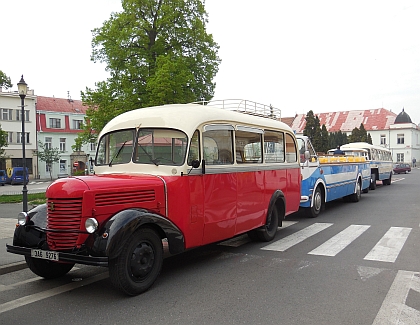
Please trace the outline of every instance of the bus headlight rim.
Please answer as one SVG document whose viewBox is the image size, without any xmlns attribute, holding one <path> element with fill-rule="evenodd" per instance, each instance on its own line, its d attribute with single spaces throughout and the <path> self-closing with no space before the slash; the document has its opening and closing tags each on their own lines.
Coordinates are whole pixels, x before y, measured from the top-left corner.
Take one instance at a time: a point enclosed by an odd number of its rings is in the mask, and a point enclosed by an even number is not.
<svg viewBox="0 0 420 325">
<path fill-rule="evenodd" d="M 18 222 L 19 226 L 23 226 L 27 224 L 29 220 L 29 216 L 27 212 L 20 212 L 18 215 Z"/>
<path fill-rule="evenodd" d="M 98 221 L 94 218 L 88 218 L 85 222 L 85 228 L 88 233 L 93 233 L 97 230 L 99 225 Z"/>
</svg>

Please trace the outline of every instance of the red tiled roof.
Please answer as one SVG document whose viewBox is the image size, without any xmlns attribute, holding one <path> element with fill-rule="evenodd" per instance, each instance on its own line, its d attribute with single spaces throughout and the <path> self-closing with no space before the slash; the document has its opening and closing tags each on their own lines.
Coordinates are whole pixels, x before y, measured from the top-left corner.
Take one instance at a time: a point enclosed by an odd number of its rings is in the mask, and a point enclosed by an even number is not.
<svg viewBox="0 0 420 325">
<path fill-rule="evenodd" d="M 336 112 L 313 114 L 319 117 L 321 127 L 324 123 L 329 132 L 336 132 L 340 130 L 343 132 L 351 132 L 355 127 L 359 128 L 362 123 L 367 131 L 382 130 L 388 129 L 390 125 L 394 123 L 397 114 L 394 113 L 383 108 L 378 109 L 366 110 L 359 110 Z M 306 123 L 306 114 L 298 114 L 294 119 L 291 127 L 299 134 L 303 133 Z"/>
<path fill-rule="evenodd" d="M 52 112 L 66 113 L 81 114 L 86 114 L 87 107 L 83 105 L 81 100 L 77 100 L 58 98 L 37 96 L 37 102 L 36 107 L 37 111 Z"/>
<path fill-rule="evenodd" d="M 286 124 L 291 127 L 295 118 L 296 117 L 284 117 L 286 118 L 281 118 L 281 122 L 285 123 Z"/>
</svg>

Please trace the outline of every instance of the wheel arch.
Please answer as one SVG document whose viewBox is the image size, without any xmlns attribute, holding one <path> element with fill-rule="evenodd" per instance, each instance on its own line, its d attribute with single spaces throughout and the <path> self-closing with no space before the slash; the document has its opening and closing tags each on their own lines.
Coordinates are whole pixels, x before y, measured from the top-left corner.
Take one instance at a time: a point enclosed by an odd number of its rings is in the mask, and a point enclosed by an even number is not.
<svg viewBox="0 0 420 325">
<path fill-rule="evenodd" d="M 274 208 L 278 210 L 279 216 L 279 227 L 283 226 L 282 225 L 282 221 L 285 217 L 286 211 L 286 199 L 284 193 L 280 190 L 276 190 L 272 195 L 270 199 L 266 217 L 268 217 Z"/>
<path fill-rule="evenodd" d="M 179 253 L 185 250 L 185 242 L 184 237 L 179 228 L 166 218 L 147 210 L 139 209 L 129 209 L 120 212 L 113 216 L 105 225 L 104 232 L 108 233 L 105 250 L 105 254 L 111 259 L 114 258 L 120 254 L 125 243 L 132 234 L 140 228 L 145 227 L 153 229 L 162 239 L 167 237 L 169 250 L 172 254 Z"/>
<path fill-rule="evenodd" d="M 313 188 L 312 194 L 311 197 L 311 203 L 310 207 L 313 207 L 314 200 L 314 196 L 313 194 L 315 191 L 318 186 L 321 190 L 322 198 L 322 204 L 323 208 L 325 208 L 325 204 L 327 199 L 327 195 L 326 186 L 322 179 L 318 179 Z"/>
</svg>

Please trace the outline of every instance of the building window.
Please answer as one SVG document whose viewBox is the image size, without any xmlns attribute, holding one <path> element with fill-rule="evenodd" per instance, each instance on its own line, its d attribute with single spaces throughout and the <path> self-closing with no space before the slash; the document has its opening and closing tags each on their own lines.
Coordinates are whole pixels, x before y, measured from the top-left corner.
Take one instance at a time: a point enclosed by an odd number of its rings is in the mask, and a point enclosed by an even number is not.
<svg viewBox="0 0 420 325">
<path fill-rule="evenodd" d="M 96 151 L 96 142 L 91 142 L 90 145 L 90 151 Z"/>
<path fill-rule="evenodd" d="M 60 173 L 64 173 L 66 172 L 66 168 L 67 162 L 66 160 L 60 160 Z"/>
<path fill-rule="evenodd" d="M 380 135 L 380 144 L 382 145 L 386 145 L 386 135 Z"/>
<path fill-rule="evenodd" d="M 57 118 L 50 118 L 49 121 L 49 127 L 52 128 L 61 128 L 61 120 Z"/>
<path fill-rule="evenodd" d="M 397 134 L 397 144 L 404 144 L 404 134 Z"/>
<path fill-rule="evenodd" d="M 8 132 L 8 140 L 7 138 L 8 144 L 14 143 L 13 142 L 13 132 Z"/>
<path fill-rule="evenodd" d="M 20 143 L 18 144 L 22 143 L 22 134 L 23 133 L 19 132 L 17 134 L 17 143 Z M 30 143 L 29 138 L 29 133 L 27 132 L 25 132 L 25 140 L 26 138 L 25 142 L 26 144 Z"/>
<path fill-rule="evenodd" d="M 66 150 L 66 139 L 64 138 L 60 138 L 60 151 L 65 152 Z"/>
<path fill-rule="evenodd" d="M 11 109 L 7 109 L 3 108 L 1 111 L 1 119 L 4 120 L 12 120 L 12 114 L 13 110 Z"/>
<path fill-rule="evenodd" d="M 46 164 L 45 167 L 46 167 L 45 171 L 49 173 L 51 170 L 51 166 L 48 164 Z"/>
<path fill-rule="evenodd" d="M 81 120 L 73 120 L 73 129 L 82 129 L 83 123 L 83 121 Z"/>
<path fill-rule="evenodd" d="M 46 137 L 45 140 L 44 148 L 50 150 L 52 149 L 52 137 Z"/>
<path fill-rule="evenodd" d="M 397 153 L 397 162 L 404 162 L 404 153 Z"/>
<path fill-rule="evenodd" d="M 21 117 L 22 113 L 21 109 L 17 109 L 19 110 L 16 110 L 16 120 L 21 121 Z M 25 116 L 25 121 L 29 122 L 29 110 L 25 110 L 24 112 Z"/>
</svg>

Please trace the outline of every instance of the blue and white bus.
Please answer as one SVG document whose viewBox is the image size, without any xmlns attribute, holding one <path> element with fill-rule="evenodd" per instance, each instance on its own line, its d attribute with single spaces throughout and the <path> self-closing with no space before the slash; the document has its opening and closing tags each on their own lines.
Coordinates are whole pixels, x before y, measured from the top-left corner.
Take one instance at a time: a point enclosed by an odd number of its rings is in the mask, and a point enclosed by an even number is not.
<svg viewBox="0 0 420 325">
<path fill-rule="evenodd" d="M 366 149 L 368 153 L 367 160 L 369 161 L 371 170 L 371 182 L 370 189 L 375 191 L 376 187 L 376 181 L 381 180 L 384 185 L 390 185 L 391 183 L 393 165 L 392 158 L 392 154 L 390 150 L 380 146 L 374 145 L 364 142 L 353 142 L 355 143 L 345 144 L 339 148 L 347 154 L 351 154 L 352 150 L 359 149 Z"/>
</svg>

